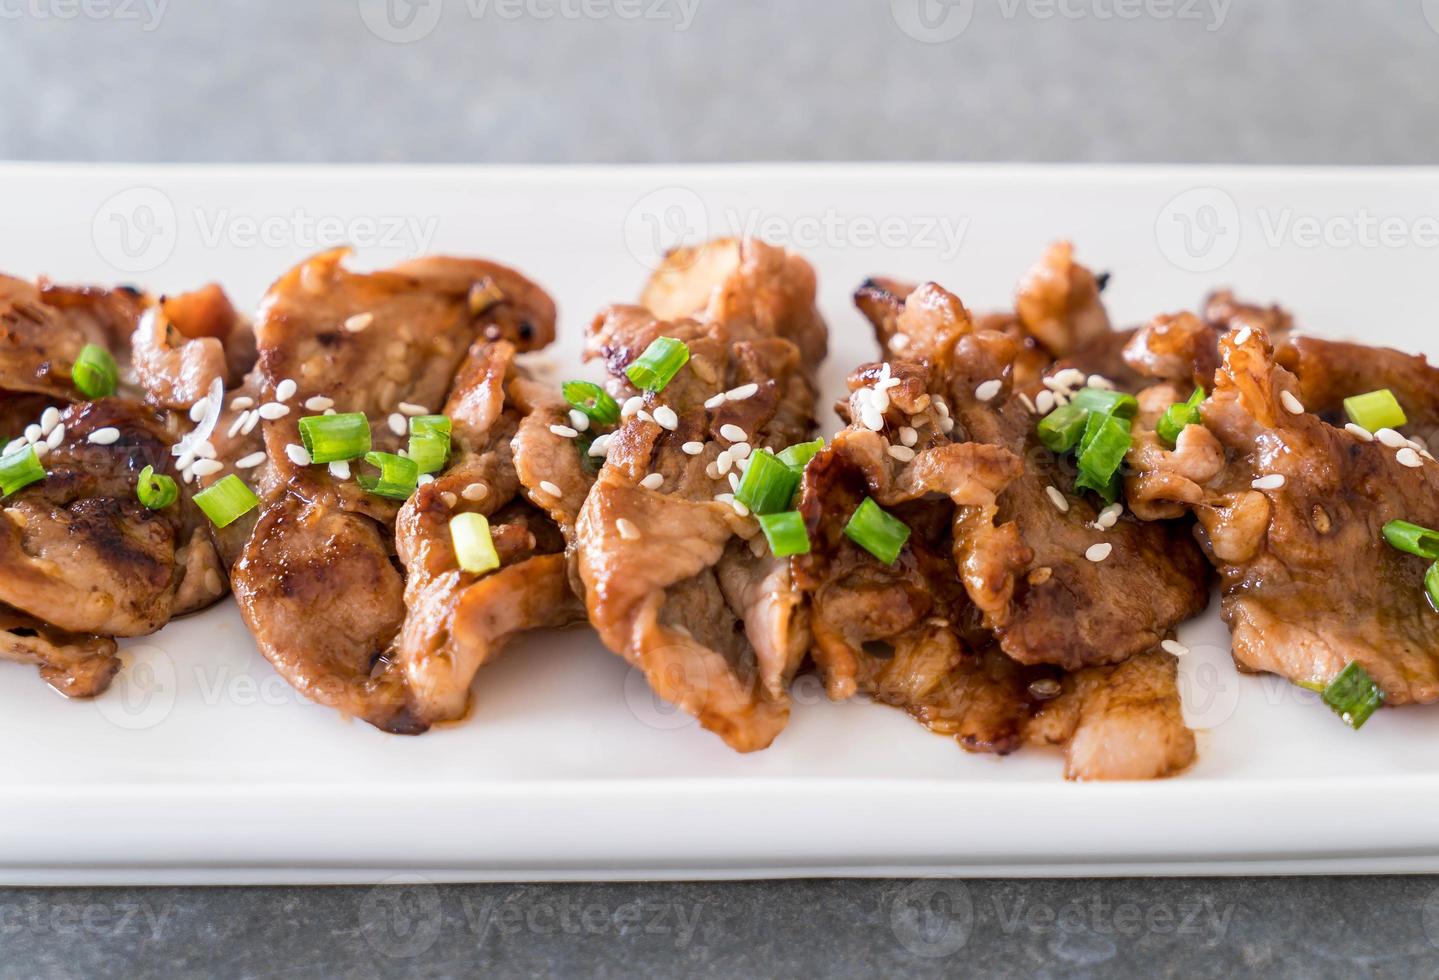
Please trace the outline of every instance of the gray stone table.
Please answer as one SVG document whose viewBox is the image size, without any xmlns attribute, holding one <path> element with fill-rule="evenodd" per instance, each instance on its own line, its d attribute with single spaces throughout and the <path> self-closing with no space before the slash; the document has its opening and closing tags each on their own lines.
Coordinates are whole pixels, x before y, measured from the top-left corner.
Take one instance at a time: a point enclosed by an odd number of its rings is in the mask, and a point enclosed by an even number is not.
<svg viewBox="0 0 1439 980">
<path fill-rule="evenodd" d="M 595 0 L 273 0 L 0 0 L 0 158 L 111 161 L 611 162 L 854 159 L 1295 163 L 1434 163 L 1439 151 L 1439 0 L 952 0 Z M 816 881 L 698 884 L 421 886 L 402 891 L 342 888 L 0 890 L 0 976 L 447 976 L 458 973 L 641 976 L 989 974 L 1075 976 L 1422 976 L 1439 974 L 1439 894 L 1428 878 L 966 882 Z"/>
</svg>

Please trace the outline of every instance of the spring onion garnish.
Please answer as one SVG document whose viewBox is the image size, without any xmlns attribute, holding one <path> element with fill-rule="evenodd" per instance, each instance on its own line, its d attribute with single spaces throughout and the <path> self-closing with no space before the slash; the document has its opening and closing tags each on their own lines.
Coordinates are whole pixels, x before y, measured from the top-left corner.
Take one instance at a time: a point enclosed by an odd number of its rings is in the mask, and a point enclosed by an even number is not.
<svg viewBox="0 0 1439 980">
<path fill-rule="evenodd" d="M 467 512 L 452 516 L 449 525 L 452 542 L 458 565 L 463 571 L 478 574 L 487 572 L 499 567 L 501 563 L 493 542 L 489 522 L 485 516 L 479 513 Z"/>
<path fill-rule="evenodd" d="M 1406 521 L 1396 520 L 1387 523 L 1382 530 L 1384 538 L 1392 547 L 1409 554 L 1432 560 L 1439 559 L 1439 533 Z"/>
<path fill-rule="evenodd" d="M 115 360 L 106 349 L 95 344 L 86 344 L 82 349 L 72 369 L 72 378 L 76 388 L 89 399 L 96 399 L 106 397 L 114 393 L 118 382 L 118 370 Z"/>
<path fill-rule="evenodd" d="M 0 458 L 0 497 L 8 496 L 29 485 L 45 478 L 46 474 L 33 447 L 28 445 Z"/>
<path fill-rule="evenodd" d="M 362 488 L 371 493 L 397 500 L 407 500 L 415 491 L 420 473 L 419 467 L 414 460 L 385 452 L 367 452 L 364 457 L 365 462 L 378 468 L 381 474 L 377 477 L 363 472 L 356 477 Z"/>
<path fill-rule="evenodd" d="M 690 355 L 687 346 L 679 340 L 661 336 L 650 343 L 642 355 L 626 369 L 627 378 L 637 387 L 650 392 L 658 392 L 664 389 L 688 360 Z"/>
<path fill-rule="evenodd" d="M 1075 488 L 1093 490 L 1111 504 L 1117 499 L 1117 475 L 1132 442 L 1129 420 L 1114 416 L 1090 413 L 1080 445 L 1078 460 L 1079 475 Z"/>
<path fill-rule="evenodd" d="M 612 396 L 597 384 L 585 381 L 567 381 L 562 386 L 562 394 L 569 405 L 587 416 L 593 421 L 602 425 L 614 425 L 620 421 L 620 406 Z"/>
<path fill-rule="evenodd" d="M 1358 662 L 1349 663 L 1321 694 L 1322 700 L 1336 712 L 1347 725 L 1356 730 L 1360 729 L 1372 714 L 1383 704 L 1385 697 L 1383 692 Z"/>
<path fill-rule="evenodd" d="M 194 496 L 193 500 L 217 528 L 224 528 L 259 505 L 258 499 L 251 489 L 234 474 L 230 474 Z"/>
<path fill-rule="evenodd" d="M 1426 591 L 1433 609 L 1439 613 L 1439 562 L 1435 562 L 1426 572 L 1425 581 Z"/>
<path fill-rule="evenodd" d="M 452 422 L 445 415 L 428 415 L 410 418 L 409 457 L 416 462 L 420 473 L 435 473 L 443 468 L 450 454 Z"/>
<path fill-rule="evenodd" d="M 1390 389 L 1382 389 L 1345 399 L 1344 406 L 1347 414 L 1352 422 L 1371 432 L 1376 432 L 1384 428 L 1397 429 L 1407 424 L 1407 417 Z"/>
<path fill-rule="evenodd" d="M 910 535 L 910 529 L 901 521 L 878 506 L 872 498 L 866 498 L 854 513 L 844 529 L 845 535 L 874 556 L 887 564 L 893 564 Z"/>
<path fill-rule="evenodd" d="M 803 517 L 796 511 L 785 511 L 759 516 L 758 521 L 775 557 L 784 557 L 810 553 L 811 544 Z"/>
<path fill-rule="evenodd" d="M 785 449 L 778 454 L 778 459 L 795 470 L 802 472 L 810 460 L 824 448 L 824 439 L 817 439 L 809 442 L 794 444 Z"/>
<path fill-rule="evenodd" d="M 769 514 L 787 510 L 801 479 L 801 474 L 792 467 L 783 462 L 769 450 L 759 450 L 750 457 L 748 466 L 734 497 L 756 515 Z"/>
<path fill-rule="evenodd" d="M 1041 443 L 1047 448 L 1056 453 L 1066 453 L 1078 444 L 1085 428 L 1087 414 L 1085 410 L 1071 403 L 1057 408 L 1039 422 L 1037 430 Z"/>
<path fill-rule="evenodd" d="M 302 417 L 298 424 L 301 439 L 314 464 L 323 464 L 359 458 L 369 452 L 371 445 L 371 435 L 368 420 L 364 413 L 345 413 L 341 414 Z"/>
<path fill-rule="evenodd" d="M 1127 393 L 1091 387 L 1085 387 L 1075 393 L 1070 404 L 1088 412 L 1119 416 L 1132 419 L 1139 412 L 1139 403 L 1135 397 Z"/>
<path fill-rule="evenodd" d="M 1202 386 L 1197 388 L 1191 397 L 1185 402 L 1173 404 L 1167 409 L 1157 424 L 1156 430 L 1161 439 L 1170 446 L 1175 446 L 1182 431 L 1188 426 L 1201 424 L 1201 416 L 1199 407 L 1206 398 L 1206 392 Z"/>
<path fill-rule="evenodd" d="M 140 474 L 137 486 L 137 497 L 146 508 L 152 510 L 160 510 L 174 503 L 178 497 L 178 489 L 175 481 L 167 475 L 155 473 L 153 466 L 146 465 Z"/>
</svg>

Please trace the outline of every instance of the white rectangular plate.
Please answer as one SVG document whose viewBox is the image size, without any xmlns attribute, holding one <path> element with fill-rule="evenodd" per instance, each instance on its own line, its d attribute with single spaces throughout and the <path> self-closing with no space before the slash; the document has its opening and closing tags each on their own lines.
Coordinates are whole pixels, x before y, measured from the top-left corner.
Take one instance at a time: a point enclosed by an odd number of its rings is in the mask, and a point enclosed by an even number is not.
<svg viewBox="0 0 1439 980">
<path fill-rule="evenodd" d="M 257 652 L 231 602 L 127 645 L 127 666 L 110 692 L 94 702 L 67 702 L 48 691 L 33 668 L 0 663 L 0 711 L 8 744 L 0 759 L 0 881 L 13 883 L 328 882 L 379 880 L 403 871 L 438 879 L 705 877 L 956 872 L 1011 875 L 1439 870 L 1439 710 L 1383 711 L 1356 735 L 1306 692 L 1272 679 L 1237 676 L 1216 613 L 1184 626 L 1183 696 L 1200 738 L 1200 762 L 1182 778 L 1150 784 L 1067 785 L 1057 753 L 1029 749 L 1006 759 L 970 755 L 884 706 L 826 703 L 813 680 L 800 682 L 791 724 L 770 750 L 742 757 L 654 699 L 587 631 L 528 636 L 478 677 L 472 717 L 419 738 L 392 737 L 300 700 Z M 1291 306 L 1306 331 L 1438 353 L 1439 171 L 840 166 L 605 169 L 139 168 L 26 165 L 0 167 L 0 270 L 67 281 L 134 281 L 159 292 L 218 280 L 249 310 L 269 282 L 300 257 L 347 238 L 360 245 L 356 264 L 374 268 L 423 251 L 491 256 L 538 278 L 560 302 L 557 373 L 576 374 L 582 328 L 602 305 L 635 297 L 656 248 L 708 234 L 751 232 L 800 249 L 818 270 L 833 352 L 822 373 L 827 401 L 842 391 L 845 371 L 878 353 L 848 296 L 871 273 L 941 281 L 977 310 L 1006 306 L 1015 280 L 1051 239 L 1071 237 L 1085 262 L 1114 274 L 1106 298 L 1119 325 L 1197 304 L 1212 285 Z"/>
</svg>

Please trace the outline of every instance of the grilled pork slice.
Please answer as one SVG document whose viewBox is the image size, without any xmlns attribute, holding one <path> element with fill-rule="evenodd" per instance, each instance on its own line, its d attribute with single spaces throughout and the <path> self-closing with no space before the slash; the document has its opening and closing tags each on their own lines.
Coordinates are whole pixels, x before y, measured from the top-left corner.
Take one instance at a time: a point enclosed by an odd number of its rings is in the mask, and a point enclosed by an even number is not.
<svg viewBox="0 0 1439 980">
<path fill-rule="evenodd" d="M 74 388 L 72 369 L 83 348 L 92 343 L 113 351 L 125 346 L 147 301 L 136 290 L 52 286 L 43 280 L 38 284 L 0 274 L 0 389 L 44 395 L 63 403 L 83 397 Z"/>
<path fill-rule="evenodd" d="M 1013 365 L 1021 346 L 1008 334 L 977 329 L 959 299 L 931 282 L 908 296 L 901 314 L 877 329 L 909 336 L 906 350 L 930 364 L 942 380 L 957 438 L 1000 447 L 1024 461 L 1024 472 L 1007 486 L 992 507 L 969 509 L 956 533 L 964 584 L 1005 653 L 1024 664 L 1050 664 L 1070 669 L 1117 663 L 1157 646 L 1177 624 L 1203 611 L 1209 598 L 1204 560 L 1183 525 L 1141 522 L 1126 515 L 1101 525 L 1097 499 L 1073 491 L 1073 469 L 1038 441 L 1033 399 L 1015 387 Z"/>
<path fill-rule="evenodd" d="M 1348 421 L 1342 404 L 1346 398 L 1385 388 L 1392 390 L 1408 417 L 1406 432 L 1427 441 L 1439 436 L 1439 369 L 1429 364 L 1425 357 L 1389 349 L 1308 337 L 1293 337 L 1287 343 L 1277 344 L 1276 357 L 1279 364 L 1297 376 L 1299 383 L 1297 395 L 1302 405 L 1331 424 L 1341 426 Z"/>
<path fill-rule="evenodd" d="M 105 692 L 120 666 L 115 639 L 109 637 L 71 634 L 5 606 L 0 606 L 0 659 L 37 665 L 43 679 L 62 695 L 74 698 L 89 698 Z"/>
<path fill-rule="evenodd" d="M 1439 466 L 1413 446 L 1392 439 L 1393 446 L 1330 425 L 1311 412 L 1292 412 L 1281 395 L 1301 392 L 1299 379 L 1277 364 L 1265 331 L 1252 328 L 1229 332 L 1221 341 L 1222 362 L 1213 396 L 1202 407 L 1204 427 L 1190 426 L 1184 436 L 1210 445 L 1179 474 L 1167 456 L 1136 459 L 1141 480 L 1152 478 L 1155 486 L 1181 488 L 1169 496 L 1182 501 L 1198 516 L 1201 542 L 1223 579 L 1223 614 L 1232 631 L 1235 660 L 1246 670 L 1273 672 L 1297 683 L 1326 685 L 1351 661 L 1358 661 L 1394 704 L 1439 700 L 1439 619 L 1427 599 L 1423 580 L 1428 562 L 1395 550 L 1382 538 L 1383 525 L 1395 519 L 1439 527 Z M 1381 364 L 1389 354 L 1372 352 Z"/>
<path fill-rule="evenodd" d="M 231 469 L 255 487 L 263 506 L 234 566 L 234 588 L 247 624 L 276 669 L 307 696 L 392 732 L 421 732 L 442 714 L 429 701 L 415 702 L 394 644 L 406 620 L 406 581 L 394 558 L 394 526 L 400 503 L 365 492 L 355 480 L 360 464 L 307 465 L 298 431 L 299 418 L 327 411 L 364 413 L 369 419 L 373 450 L 394 453 L 406 446 L 406 414 L 439 412 L 476 341 L 507 341 L 523 351 L 543 346 L 554 337 L 555 305 L 540 288 L 513 270 L 480 260 L 429 258 L 371 274 L 347 270 L 342 250 L 315 256 L 286 273 L 267 293 L 255 327 L 259 358 L 238 402 L 231 398 L 217 426 L 226 469 L 205 478 L 218 480 Z M 474 415 L 453 401 L 447 407 L 461 416 L 456 435 L 462 451 L 457 466 L 469 465 Z M 457 477 L 446 473 L 421 498 L 427 513 Z M 499 501 L 513 495 L 513 473 L 501 473 L 491 490 Z M 484 398 L 478 387 L 462 383 L 454 398 Z"/>
<path fill-rule="evenodd" d="M 608 647 L 642 670 L 656 694 L 687 711 L 740 752 L 768 747 L 788 720 L 788 684 L 808 649 L 808 621 L 787 562 L 770 556 L 756 523 L 732 495 L 749 456 L 760 449 L 783 450 L 812 432 L 816 389 L 812 373 L 825 353 L 825 328 L 814 306 L 815 275 L 803 260 L 758 242 L 725 240 L 672 254 L 644 292 L 647 307 L 615 307 L 597 318 L 589 334 L 588 356 L 602 358 L 612 376 L 611 388 L 621 402 L 639 397 L 624 372 L 659 336 L 685 342 L 690 360 L 660 393 L 645 394 L 619 429 L 605 440 L 606 462 L 580 512 L 576 530 L 576 553 L 590 620 Z"/>
</svg>

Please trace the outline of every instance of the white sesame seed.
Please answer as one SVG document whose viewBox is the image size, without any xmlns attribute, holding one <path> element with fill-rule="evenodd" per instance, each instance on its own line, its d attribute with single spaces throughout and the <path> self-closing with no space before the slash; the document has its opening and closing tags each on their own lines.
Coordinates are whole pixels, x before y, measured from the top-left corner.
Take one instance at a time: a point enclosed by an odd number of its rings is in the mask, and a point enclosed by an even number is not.
<svg viewBox="0 0 1439 980">
<path fill-rule="evenodd" d="M 1045 487 L 1045 491 L 1049 499 L 1056 509 L 1062 513 L 1066 513 L 1070 510 L 1070 505 L 1065 495 L 1053 485 Z"/>
<path fill-rule="evenodd" d="M 178 459 L 176 463 L 177 470 L 185 470 L 192 466 L 197 457 L 193 452 L 184 452 Z"/>
<path fill-rule="evenodd" d="M 1021 402 L 1031 414 L 1038 414 L 1038 409 L 1034 400 L 1027 394 L 1019 391 L 1018 396 Z"/>
<path fill-rule="evenodd" d="M 48 444 L 43 442 L 32 445 L 32 449 L 38 458 L 42 458 L 49 452 L 50 448 Z"/>
<path fill-rule="evenodd" d="M 1282 474 L 1270 474 L 1254 480 L 1251 484 L 1252 488 L 1260 491 L 1281 489 L 1287 482 L 1286 477 Z"/>
<path fill-rule="evenodd" d="M 991 401 L 999 394 L 1002 389 L 1003 385 L 1002 381 L 997 379 L 991 379 L 980 384 L 975 390 L 975 397 L 982 402 L 987 402 Z"/>
<path fill-rule="evenodd" d="M 548 495 L 557 499 L 563 496 L 561 489 L 555 484 L 549 481 L 541 481 L 539 485 L 541 490 Z"/>
<path fill-rule="evenodd" d="M 1037 413 L 1041 415 L 1047 415 L 1053 410 L 1055 403 L 1055 396 L 1053 392 L 1047 388 L 1039 393 L 1034 402 Z"/>
<path fill-rule="evenodd" d="M 249 412 L 244 423 L 241 428 L 241 435 L 249 435 L 257 426 L 261 418 L 260 410 L 256 409 Z"/>
<path fill-rule="evenodd" d="M 579 434 L 575 429 L 569 426 L 555 424 L 549 426 L 549 431 L 554 434 L 562 438 L 571 439 L 577 438 Z"/>
<path fill-rule="evenodd" d="M 623 405 L 621 412 L 622 418 L 628 419 L 642 410 L 644 405 L 644 397 L 636 395 L 627 399 Z"/>
<path fill-rule="evenodd" d="M 312 464 L 312 459 L 310 454 L 302 444 L 288 444 L 285 449 L 287 457 L 297 466 L 306 467 Z"/>
<path fill-rule="evenodd" d="M 737 463 L 747 460 L 750 456 L 752 452 L 752 446 L 747 442 L 740 442 L 735 444 L 728 449 L 728 453 L 731 459 Z"/>
<path fill-rule="evenodd" d="M 589 431 L 591 422 L 590 417 L 577 409 L 570 409 L 567 414 L 572 427 L 579 432 Z"/>
<path fill-rule="evenodd" d="M 61 423 L 51 430 L 46 440 L 46 444 L 52 449 L 58 448 L 63 441 L 66 431 L 66 426 Z"/>
<path fill-rule="evenodd" d="M 118 439 L 120 434 L 118 429 L 114 427 L 103 427 L 92 432 L 88 437 L 87 441 L 92 444 L 99 445 L 113 445 Z"/>
<path fill-rule="evenodd" d="M 726 402 L 727 398 L 727 394 L 722 392 L 707 399 L 704 403 L 704 407 L 709 410 L 713 410 L 718 408 Z"/>
<path fill-rule="evenodd" d="M 587 454 L 594 457 L 603 457 L 607 455 L 611 436 L 608 433 L 595 438 L 591 443 Z"/>
<path fill-rule="evenodd" d="M 732 442 L 744 442 L 748 440 L 747 433 L 740 427 L 731 423 L 727 423 L 720 427 L 719 434 L 724 438 Z"/>
<path fill-rule="evenodd" d="M 750 398 L 758 392 L 759 388 L 758 383 L 748 383 L 730 390 L 725 393 L 726 400 L 733 401 L 741 401 Z"/>
<path fill-rule="evenodd" d="M 23 433 L 25 440 L 30 443 L 38 443 L 44 434 L 38 424 L 33 423 L 26 426 Z"/>
<path fill-rule="evenodd" d="M 196 461 L 190 469 L 195 476 L 201 478 L 219 473 L 224 469 L 224 465 L 217 460 L 209 459 L 202 459 Z"/>
<path fill-rule="evenodd" d="M 704 444 L 698 441 L 691 441 L 683 444 L 682 451 L 689 455 L 694 456 L 698 455 L 703 452 Z"/>
<path fill-rule="evenodd" d="M 1086 551 L 1085 556 L 1088 561 L 1095 563 L 1100 563 L 1106 560 L 1112 553 L 1113 549 L 1113 545 L 1107 542 L 1103 542 L 1092 546 Z"/>
<path fill-rule="evenodd" d="M 707 464 L 705 472 L 707 477 L 712 480 L 717 480 L 720 476 L 716 462 L 712 462 Z"/>
<path fill-rule="evenodd" d="M 1053 377 L 1059 386 L 1065 389 L 1076 389 L 1086 385 L 1088 378 L 1084 371 L 1071 367 L 1060 371 Z"/>
<path fill-rule="evenodd" d="M 1382 428 L 1374 433 L 1375 438 L 1382 444 L 1387 447 L 1396 449 L 1407 446 L 1408 442 L 1407 438 L 1391 428 Z"/>
<path fill-rule="evenodd" d="M 918 433 L 913 427 L 907 426 L 902 426 L 899 430 L 899 437 L 902 444 L 907 447 L 912 447 L 918 442 Z"/>
<path fill-rule="evenodd" d="M 428 414 L 428 409 L 424 406 L 409 402 L 401 401 L 396 406 L 398 411 L 403 415 L 413 417 L 422 416 Z"/>
<path fill-rule="evenodd" d="M 351 469 L 348 461 L 336 461 L 328 464 L 328 468 L 330 475 L 334 478 L 342 480 L 349 479 L 351 475 Z"/>
<path fill-rule="evenodd" d="M 403 436 L 407 433 L 408 425 L 406 418 L 397 412 L 389 415 L 387 421 L 387 425 L 394 435 L 399 436 Z"/>
<path fill-rule="evenodd" d="M 947 434 L 951 433 L 955 427 L 955 422 L 949 418 L 944 418 L 940 420 L 940 429 L 942 433 Z"/>
<path fill-rule="evenodd" d="M 472 482 L 464 487 L 461 491 L 460 495 L 465 499 L 469 501 L 478 501 L 484 499 L 489 493 L 488 487 L 484 483 L 478 482 Z"/>
<path fill-rule="evenodd" d="M 1290 413 L 1296 415 L 1301 415 L 1305 413 L 1305 409 L 1303 405 L 1299 400 L 1292 392 L 1286 390 L 1281 393 L 1280 400 L 1284 408 Z"/>
<path fill-rule="evenodd" d="M 205 415 L 208 410 L 210 401 L 208 396 L 203 396 L 193 404 L 189 410 L 188 415 L 192 422 L 199 422 Z"/>
<path fill-rule="evenodd" d="M 1087 386 L 1093 388 L 1108 391 L 1116 390 L 1116 385 L 1113 381 L 1101 375 L 1093 374 L 1088 377 L 1087 382 Z"/>
<path fill-rule="evenodd" d="M 633 522 L 626 518 L 621 517 L 615 521 L 615 527 L 620 537 L 626 540 L 637 540 L 641 537 L 641 533 L 638 528 Z"/>
<path fill-rule="evenodd" d="M 737 514 L 742 517 L 746 517 L 751 514 L 747 506 L 737 499 L 730 501 L 730 505 Z"/>
<path fill-rule="evenodd" d="M 913 460 L 916 455 L 915 451 L 907 446 L 890 444 L 887 449 L 888 454 L 893 458 L 902 462 L 908 462 Z"/>
<path fill-rule="evenodd" d="M 259 466 L 267 460 L 267 454 L 263 451 L 258 451 L 247 455 L 236 461 L 235 466 L 238 469 L 251 469 Z"/>
<path fill-rule="evenodd" d="M 417 478 L 417 486 L 423 486 L 434 482 L 434 478 L 433 474 L 425 473 L 427 474 L 420 474 Z"/>
<path fill-rule="evenodd" d="M 733 463 L 729 450 L 724 450 L 720 452 L 715 461 L 717 476 L 723 476 L 729 472 Z"/>
<path fill-rule="evenodd" d="M 253 398 L 246 396 L 237 396 L 231 400 L 229 408 L 233 411 L 241 411 L 253 407 L 255 403 Z"/>
<path fill-rule="evenodd" d="M 40 421 L 41 434 L 48 436 L 59 423 L 61 416 L 59 409 L 53 406 L 49 406 L 43 412 Z"/>
<path fill-rule="evenodd" d="M 735 472 L 731 472 L 727 478 L 732 490 L 738 492 L 740 484 L 740 475 Z"/>
<path fill-rule="evenodd" d="M 208 440 L 202 440 L 194 445 L 194 452 L 200 458 L 212 459 L 216 458 L 218 454 L 215 446 Z"/>
<path fill-rule="evenodd" d="M 334 407 L 334 401 L 326 396 L 321 396 L 317 395 L 310 398 L 304 403 L 304 407 L 308 410 L 315 411 L 321 411 Z"/>
<path fill-rule="evenodd" d="M 886 412 L 890 408 L 891 400 L 886 390 L 876 387 L 872 392 L 870 396 L 870 402 L 872 406 L 877 412 L 882 413 Z"/>
<path fill-rule="evenodd" d="M 292 379 L 282 379 L 276 387 L 274 395 L 276 401 L 283 402 L 288 402 L 297 392 L 297 383 Z"/>
<path fill-rule="evenodd" d="M 344 328 L 351 333 L 358 333 L 363 331 L 369 327 L 374 321 L 374 313 L 366 312 L 351 316 L 344 321 Z"/>
<path fill-rule="evenodd" d="M 1244 325 L 1234 337 L 1234 345 L 1241 346 L 1245 344 L 1251 339 L 1253 332 L 1250 327 Z"/>
<path fill-rule="evenodd" d="M 1345 430 L 1357 438 L 1364 442 L 1372 442 L 1374 438 L 1373 434 L 1363 427 L 1351 422 L 1345 425 Z"/>
<path fill-rule="evenodd" d="M 864 405 L 861 412 L 861 420 L 864 426 L 873 431 L 881 431 L 884 427 L 884 419 L 882 413 L 870 403 Z"/>
<path fill-rule="evenodd" d="M 644 409 L 642 409 L 635 413 L 635 416 L 641 420 L 647 422 L 653 422 L 655 421 L 650 412 Z"/>
<path fill-rule="evenodd" d="M 459 501 L 457 495 L 449 491 L 441 491 L 440 496 L 446 507 L 453 509 Z"/>
<path fill-rule="evenodd" d="M 1410 468 L 1418 468 L 1422 465 L 1422 461 L 1418 453 L 1414 449 L 1407 447 L 1400 449 L 1396 455 L 1396 459 L 1400 464 Z"/>
<path fill-rule="evenodd" d="M 677 429 L 679 420 L 677 415 L 673 409 L 667 406 L 662 405 L 655 408 L 653 414 L 654 420 L 664 428 L 670 431 L 674 431 Z"/>
<path fill-rule="evenodd" d="M 289 414 L 290 408 L 286 405 L 275 402 L 271 402 L 263 405 L 257 410 L 259 417 L 268 420 L 276 420 L 284 417 Z"/>
<path fill-rule="evenodd" d="M 1097 516 L 1096 523 L 1100 529 L 1106 530 L 1115 526 L 1123 513 L 1125 507 L 1120 502 L 1105 507 Z"/>
<path fill-rule="evenodd" d="M 28 446 L 29 444 L 22 436 L 12 440 L 4 447 L 3 455 L 8 455 Z"/>
<path fill-rule="evenodd" d="M 898 386 L 902 383 L 900 379 L 892 377 L 887 377 L 877 382 L 876 387 L 877 391 L 885 392 Z"/>
<path fill-rule="evenodd" d="M 658 473 L 652 473 L 644 477 L 640 482 L 640 486 L 648 490 L 658 490 L 663 484 L 663 476 Z"/>
<path fill-rule="evenodd" d="M 932 400 L 937 411 L 942 418 L 949 418 L 951 414 L 946 401 L 941 397 L 936 397 Z"/>
<path fill-rule="evenodd" d="M 1166 639 L 1159 644 L 1164 651 L 1176 657 L 1182 657 L 1190 652 L 1188 647 L 1176 640 L 1170 639 Z"/>
</svg>

